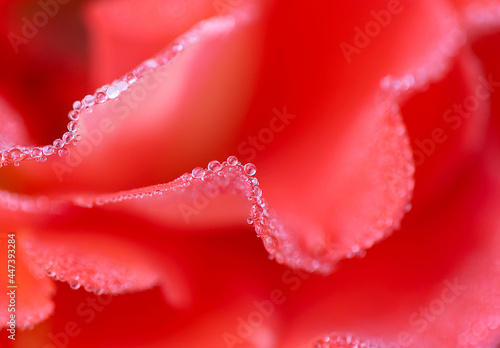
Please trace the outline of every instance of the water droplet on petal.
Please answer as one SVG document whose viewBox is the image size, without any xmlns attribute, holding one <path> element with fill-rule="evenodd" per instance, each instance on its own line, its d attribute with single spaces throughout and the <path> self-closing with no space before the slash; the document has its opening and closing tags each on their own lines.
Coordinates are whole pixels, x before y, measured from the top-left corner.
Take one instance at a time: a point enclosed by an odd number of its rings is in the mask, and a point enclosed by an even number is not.
<svg viewBox="0 0 500 348">
<path fill-rule="evenodd" d="M 137 77 L 133 74 L 128 74 L 126 78 L 126 81 L 129 85 L 135 83 L 137 81 Z"/>
<path fill-rule="evenodd" d="M 68 155 L 70 151 L 68 151 L 70 150 L 66 148 L 62 148 L 58 150 L 58 155 L 61 157 Z"/>
<path fill-rule="evenodd" d="M 68 114 L 68 118 L 73 121 L 75 121 L 79 119 L 80 112 L 79 114 L 79 112 L 75 110 L 71 110 Z"/>
<path fill-rule="evenodd" d="M 60 149 L 65 145 L 64 141 L 60 139 L 56 139 L 55 141 L 54 139 L 53 145 L 55 149 Z"/>
<path fill-rule="evenodd" d="M 42 149 L 38 148 L 39 147 L 34 147 L 31 151 L 31 155 L 33 158 L 37 158 L 41 156 L 42 154 Z"/>
<path fill-rule="evenodd" d="M 253 198 L 254 197 L 258 197 L 262 196 L 262 190 L 259 186 L 255 186 L 252 191 Z"/>
<path fill-rule="evenodd" d="M 106 93 L 107 97 L 111 99 L 114 99 L 118 97 L 120 92 L 118 88 L 114 86 L 110 86 L 107 90 Z"/>
<path fill-rule="evenodd" d="M 98 92 L 96 95 L 95 101 L 100 104 L 105 102 L 107 99 L 107 98 L 106 94 L 102 92 Z"/>
<path fill-rule="evenodd" d="M 227 159 L 227 163 L 232 166 L 234 166 L 238 164 L 238 160 L 237 157 L 233 156 L 229 156 Z"/>
<path fill-rule="evenodd" d="M 213 172 L 217 172 L 221 170 L 222 168 L 222 164 L 218 161 L 214 160 L 216 161 L 211 161 L 208 165 L 208 169 L 212 171 Z"/>
<path fill-rule="evenodd" d="M 94 105 L 95 101 L 95 99 L 93 95 L 86 95 L 83 100 L 84 105 L 89 106 L 90 106 Z"/>
<path fill-rule="evenodd" d="M 76 132 L 78 124 L 74 121 L 72 121 L 68 123 L 67 128 L 70 132 Z"/>
<path fill-rule="evenodd" d="M 54 147 L 50 145 L 47 145 L 43 147 L 43 154 L 47 156 L 50 155 L 52 155 L 55 151 Z"/>
<path fill-rule="evenodd" d="M 146 60 L 143 64 L 147 67 L 151 69 L 153 69 L 157 67 L 158 66 L 157 62 L 153 59 L 150 59 Z"/>
<path fill-rule="evenodd" d="M 195 178 L 202 178 L 204 176 L 205 172 L 203 168 L 199 167 L 192 169 L 192 176 Z"/>
<path fill-rule="evenodd" d="M 264 238 L 264 245 L 267 251 L 272 255 L 274 254 L 276 247 L 276 242 L 275 238 L 269 235 Z"/>
<path fill-rule="evenodd" d="M 70 132 L 67 132 L 63 134 L 62 139 L 63 140 L 65 144 L 69 144 L 74 137 L 74 134 Z"/>
<path fill-rule="evenodd" d="M 262 217 L 263 211 L 264 211 L 262 207 L 259 205 L 253 205 L 251 209 L 251 213 L 250 213 L 252 218 L 256 220 Z"/>
<path fill-rule="evenodd" d="M 128 85 L 127 82 L 123 81 L 120 81 L 116 83 L 116 87 L 121 91 L 124 91 L 128 89 Z"/>
<path fill-rule="evenodd" d="M 22 150 L 18 148 L 14 148 L 7 153 L 7 159 L 14 162 L 15 161 L 19 161 L 25 158 L 26 156 L 26 155 Z"/>
<path fill-rule="evenodd" d="M 77 290 L 79 289 L 81 285 L 77 282 L 73 281 L 74 282 L 70 282 L 70 284 L 69 284 L 72 289 Z"/>
<path fill-rule="evenodd" d="M 181 177 L 182 180 L 188 182 L 192 179 L 192 176 L 187 173 L 184 173 Z"/>
<path fill-rule="evenodd" d="M 247 163 L 244 167 L 245 172 L 248 176 L 252 176 L 256 174 L 256 167 L 255 165 L 251 163 Z"/>
<path fill-rule="evenodd" d="M 75 101 L 73 104 L 73 109 L 77 111 L 78 111 L 82 110 L 83 106 L 81 102 L 79 101 Z"/>
</svg>

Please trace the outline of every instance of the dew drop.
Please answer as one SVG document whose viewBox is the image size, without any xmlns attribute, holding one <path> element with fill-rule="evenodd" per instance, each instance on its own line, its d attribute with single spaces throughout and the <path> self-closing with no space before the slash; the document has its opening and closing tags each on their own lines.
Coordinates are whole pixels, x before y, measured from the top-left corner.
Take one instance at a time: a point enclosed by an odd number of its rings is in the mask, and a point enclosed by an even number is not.
<svg viewBox="0 0 500 348">
<path fill-rule="evenodd" d="M 149 59 L 147 60 L 143 63 L 146 67 L 150 69 L 154 69 L 158 66 L 157 62 L 153 59 Z"/>
<path fill-rule="evenodd" d="M 208 169 L 212 171 L 213 172 L 217 172 L 221 170 L 222 169 L 222 165 L 219 161 L 213 160 L 215 161 L 211 161 L 208 165 Z"/>
<path fill-rule="evenodd" d="M 262 196 L 262 190 L 259 186 L 255 186 L 252 191 L 253 198 L 254 197 L 258 197 Z"/>
<path fill-rule="evenodd" d="M 71 110 L 68 114 L 68 118 L 73 121 L 75 121 L 79 119 L 79 112 L 75 110 Z"/>
<path fill-rule="evenodd" d="M 102 92 L 98 92 L 96 95 L 95 101 L 100 104 L 105 102 L 107 99 L 107 98 L 106 94 Z"/>
<path fill-rule="evenodd" d="M 72 121 L 68 123 L 67 128 L 70 132 L 76 132 L 77 128 L 77 123 L 74 121 Z"/>
<path fill-rule="evenodd" d="M 183 43 L 179 42 L 173 45 L 172 50 L 180 52 L 184 49 L 184 47 Z"/>
<path fill-rule="evenodd" d="M 227 163 L 231 166 L 234 166 L 238 164 L 238 161 L 237 157 L 233 156 L 229 156 L 227 159 Z"/>
<path fill-rule="evenodd" d="M 71 281 L 69 285 L 70 285 L 71 289 L 76 290 L 78 290 L 79 289 L 81 285 L 77 282 L 75 281 Z"/>
<path fill-rule="evenodd" d="M 276 246 L 276 240 L 271 236 L 269 235 L 264 238 L 264 245 L 266 249 L 270 254 L 274 254 Z"/>
<path fill-rule="evenodd" d="M 38 148 L 39 147 L 34 147 L 31 151 L 31 155 L 33 158 L 37 158 L 41 156 L 42 154 L 42 149 Z"/>
<path fill-rule="evenodd" d="M 52 155 L 55 151 L 54 147 L 50 145 L 47 145 L 43 147 L 43 154 L 47 156 L 50 155 Z"/>
<path fill-rule="evenodd" d="M 247 163 L 244 167 L 245 172 L 248 176 L 252 176 L 256 174 L 257 170 L 255 165 L 251 163 Z"/>
<path fill-rule="evenodd" d="M 137 81 L 137 77 L 133 74 L 128 74 L 126 78 L 126 82 L 130 85 L 135 83 Z"/>
<path fill-rule="evenodd" d="M 113 86 L 111 86 L 107 89 L 106 94 L 106 96 L 111 99 L 114 99 L 118 97 L 120 92 L 120 91 L 117 87 Z"/>
<path fill-rule="evenodd" d="M 94 105 L 95 101 L 95 97 L 92 95 L 86 95 L 83 100 L 84 105 L 89 106 L 90 106 Z"/>
<path fill-rule="evenodd" d="M 70 151 L 68 151 L 70 150 L 66 148 L 62 148 L 58 150 L 58 155 L 61 157 L 68 155 Z"/>
<path fill-rule="evenodd" d="M 83 106 L 81 102 L 79 101 L 75 101 L 73 104 L 73 109 L 77 111 L 78 111 L 82 110 Z"/>
<path fill-rule="evenodd" d="M 26 156 L 26 155 L 22 150 L 18 148 L 14 148 L 7 153 L 7 159 L 11 161 L 19 161 L 25 158 Z"/>
<path fill-rule="evenodd" d="M 254 223 L 253 219 L 249 217 L 248 219 L 247 217 L 247 223 L 251 225 Z"/>
<path fill-rule="evenodd" d="M 120 81 L 116 83 L 116 87 L 122 92 L 128 89 L 128 85 L 127 82 L 123 81 Z"/>
<path fill-rule="evenodd" d="M 62 139 L 63 140 L 65 144 L 69 144 L 74 137 L 74 134 L 70 132 L 67 132 L 63 134 Z"/>
<path fill-rule="evenodd" d="M 263 212 L 263 208 L 259 205 L 253 205 L 251 209 L 251 217 L 256 220 L 256 219 L 260 219 L 258 218 L 262 217 Z"/>
<path fill-rule="evenodd" d="M 56 139 L 55 141 L 54 139 L 53 145 L 55 149 L 60 149 L 65 145 L 64 141 L 60 139 Z"/>
<path fill-rule="evenodd" d="M 191 175 L 190 175 L 186 173 L 184 173 L 181 177 L 182 180 L 188 182 L 192 179 Z"/>
<path fill-rule="evenodd" d="M 195 178 L 202 178 L 204 176 L 205 172 L 203 168 L 199 167 L 192 169 L 192 176 Z"/>
</svg>

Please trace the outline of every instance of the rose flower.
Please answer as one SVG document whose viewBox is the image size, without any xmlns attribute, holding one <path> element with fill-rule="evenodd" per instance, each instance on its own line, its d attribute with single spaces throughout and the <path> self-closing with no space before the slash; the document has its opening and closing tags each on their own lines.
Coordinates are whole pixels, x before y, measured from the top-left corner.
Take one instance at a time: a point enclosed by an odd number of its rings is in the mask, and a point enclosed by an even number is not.
<svg viewBox="0 0 500 348">
<path fill-rule="evenodd" d="M 500 1 L 391 0 L 366 2 L 254 0 L 105 0 L 101 1 L 27 0 L 1 2 L 0 144 L 1 347 L 257 347 L 261 348 L 412 347 L 496 347 L 500 341 Z"/>
</svg>

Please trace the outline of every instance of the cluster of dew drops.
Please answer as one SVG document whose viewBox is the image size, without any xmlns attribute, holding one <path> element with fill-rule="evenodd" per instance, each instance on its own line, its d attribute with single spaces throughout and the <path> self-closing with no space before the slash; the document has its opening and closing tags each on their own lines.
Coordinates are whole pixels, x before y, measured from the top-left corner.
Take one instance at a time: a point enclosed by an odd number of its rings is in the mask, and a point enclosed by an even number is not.
<svg viewBox="0 0 500 348">
<path fill-rule="evenodd" d="M 375 348 L 379 345 L 362 340 L 361 340 L 350 335 L 344 335 L 330 334 L 317 339 L 311 344 L 310 348 Z"/>
<path fill-rule="evenodd" d="M 251 203 L 251 207 L 250 214 L 247 220 L 248 224 L 253 225 L 257 234 L 263 241 L 265 247 L 271 257 L 276 259 L 279 263 L 285 262 L 285 256 L 279 251 L 277 239 L 279 232 L 279 223 L 273 216 L 265 200 L 262 196 L 263 192 L 259 185 L 258 179 L 254 177 L 257 171 L 256 167 L 253 163 L 248 163 L 244 165 L 240 163 L 237 157 L 230 156 L 222 163 L 216 160 L 209 163 L 206 170 L 200 167 L 193 169 L 191 173 L 185 173 L 180 178 L 185 184 L 189 185 L 203 182 L 214 182 L 221 178 L 227 179 L 240 184 L 235 186 L 235 190 L 245 193 Z M 220 179 L 218 183 L 220 186 Z"/>
<path fill-rule="evenodd" d="M 255 175 L 258 171 L 253 163 L 241 164 L 236 156 L 229 156 L 226 161 L 220 162 L 216 160 L 209 162 L 207 168 L 196 167 L 189 173 L 185 173 L 168 185 L 160 189 L 156 186 L 149 191 L 131 192 L 118 196 L 102 197 L 97 198 L 95 202 L 81 202 L 80 204 L 90 207 L 94 204 L 100 205 L 119 202 L 124 200 L 142 198 L 155 195 L 160 195 L 168 191 L 178 191 L 185 192 L 188 187 L 202 184 L 204 189 L 209 191 L 211 186 L 220 189 L 229 188 L 233 194 L 244 194 L 251 203 L 251 208 L 247 223 L 254 226 L 257 236 L 261 238 L 266 249 L 269 253 L 271 259 L 275 259 L 279 263 L 290 261 L 290 256 L 285 250 L 287 236 L 283 231 L 283 227 L 268 206 L 263 196 L 263 192 Z"/>
<path fill-rule="evenodd" d="M 92 113 L 93 107 L 97 104 L 102 104 L 117 98 L 131 86 L 142 79 L 146 73 L 159 69 L 169 63 L 191 44 L 197 41 L 199 34 L 204 24 L 202 23 L 186 34 L 177 39 L 165 49 L 152 58 L 145 61 L 138 66 L 132 71 L 128 73 L 116 80 L 99 88 L 92 94 L 87 95 L 81 100 L 74 102 L 72 109 L 68 114 L 69 121 L 67 125 L 67 132 L 64 133 L 61 138 L 54 140 L 52 144 L 41 146 L 29 146 L 11 145 L 0 152 L 0 167 L 11 164 L 17 167 L 21 161 L 28 160 L 34 160 L 37 162 L 45 162 L 48 156 L 57 154 L 61 157 L 68 155 L 70 151 L 68 147 L 69 144 L 77 145 L 81 139 L 81 135 L 78 131 L 79 120 L 86 114 L 87 116 Z"/>
<path fill-rule="evenodd" d="M 199 167 L 195 168 L 189 173 L 185 173 L 168 185 L 160 189 L 156 187 L 144 191 L 133 193 L 125 193 L 121 195 L 95 198 L 95 202 L 86 202 L 82 204 L 90 207 L 94 204 L 101 205 L 119 202 L 125 200 L 141 198 L 164 194 L 167 191 L 176 191 L 185 192 L 190 187 L 201 185 L 206 188 L 211 185 L 215 185 L 219 187 L 228 187 L 233 194 L 245 194 L 251 203 L 251 209 L 247 222 L 254 226 L 257 236 L 261 238 L 266 249 L 269 253 L 271 259 L 275 259 L 280 263 L 286 262 L 288 256 L 283 251 L 283 246 L 278 243 L 278 238 L 286 245 L 285 238 L 280 235 L 281 226 L 268 206 L 262 196 L 263 192 L 255 175 L 258 171 L 253 163 L 241 164 L 236 156 L 230 156 L 222 163 L 216 160 L 209 162 L 206 169 Z M 75 281 L 71 281 L 70 286 L 74 289 L 78 289 L 81 285 Z M 88 291 L 99 291 L 90 286 L 83 286 Z M 54 278 L 56 273 L 52 272 L 48 275 Z"/>
<path fill-rule="evenodd" d="M 252 204 L 247 222 L 254 227 L 258 238 L 262 239 L 264 247 L 268 251 L 270 259 L 274 259 L 281 264 L 285 263 L 295 268 L 302 268 L 310 272 L 329 273 L 332 268 L 331 264 L 322 262 L 314 257 L 302 255 L 296 241 L 286 230 L 274 211 L 270 209 L 266 201 L 263 197 L 263 192 L 256 177 L 257 169 L 253 163 L 241 164 L 236 156 L 229 156 L 225 162 L 220 162 L 216 160 L 209 162 L 207 168 L 196 167 L 189 173 L 184 173 L 177 179 L 168 184 L 155 186 L 145 189 L 130 191 L 116 195 L 103 195 L 89 200 L 83 199 L 75 203 L 89 208 L 95 205 L 102 205 L 129 200 L 162 195 L 168 191 L 182 192 L 185 199 L 193 198 L 200 193 L 195 190 L 186 190 L 190 187 L 200 185 L 210 198 L 212 189 L 217 192 L 226 191 L 237 195 L 244 194 Z"/>
<path fill-rule="evenodd" d="M 302 254 L 296 240 L 287 232 L 285 227 L 277 217 L 276 213 L 270 208 L 263 196 L 263 192 L 255 175 L 257 171 L 255 165 L 251 163 L 241 164 L 235 156 L 229 156 L 225 162 L 213 161 L 209 163 L 206 170 L 200 167 L 193 169 L 191 173 L 185 173 L 180 177 L 181 185 L 188 185 L 198 183 L 202 181 L 209 183 L 211 182 L 215 183 L 219 186 L 223 186 L 220 180 L 222 178 L 233 182 L 233 193 L 238 194 L 244 193 L 251 203 L 250 213 L 247 222 L 254 227 L 257 237 L 261 238 L 264 246 L 268 253 L 270 258 L 281 264 L 287 264 L 294 268 L 301 268 L 311 272 L 317 272 L 326 274 L 330 272 L 332 267 L 330 263 L 325 263 L 311 256 L 307 256 Z"/>
</svg>

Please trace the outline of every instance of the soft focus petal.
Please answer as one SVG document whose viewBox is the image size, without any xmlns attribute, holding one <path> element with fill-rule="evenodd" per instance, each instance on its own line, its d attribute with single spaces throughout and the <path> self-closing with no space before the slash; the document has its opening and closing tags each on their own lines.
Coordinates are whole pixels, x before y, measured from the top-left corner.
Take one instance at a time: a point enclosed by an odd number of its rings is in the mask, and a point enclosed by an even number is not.
<svg viewBox="0 0 500 348">
<path fill-rule="evenodd" d="M 488 76 L 478 61 L 466 48 L 457 58 L 446 77 L 438 83 L 433 84 L 423 93 L 418 94 L 403 105 L 401 111 L 409 132 L 416 169 L 415 178 L 416 182 L 415 201 L 425 199 L 427 203 L 421 208 L 436 209 L 431 204 L 442 194 L 448 194 L 449 185 L 453 182 L 455 176 L 460 175 L 463 168 L 483 150 L 485 137 L 490 117 L 490 107 L 491 87 Z"/>
<path fill-rule="evenodd" d="M 11 146 L 15 144 L 23 143 L 27 144 L 29 141 L 29 136 L 23 120 L 1 95 L 0 98 L 0 151 L 7 149 Z"/>
<path fill-rule="evenodd" d="M 500 227 L 498 216 L 500 182 L 498 178 L 498 144 L 494 144 L 497 150 L 487 153 L 497 160 L 494 166 L 478 164 L 478 168 L 470 168 L 462 178 L 455 179 L 455 187 L 461 187 L 461 191 L 442 199 L 440 212 L 423 216 L 411 213 L 403 223 L 402 231 L 375 248 L 362 260 L 345 265 L 334 275 L 327 279 L 316 279 L 304 282 L 294 300 L 296 312 L 283 347 L 311 342 L 313 337 L 332 332 L 350 334 L 363 339 L 381 339 L 382 343 L 426 347 L 478 347 L 489 346 L 500 339 L 499 325 L 500 321 L 499 313 L 500 303 L 498 295 L 500 274 L 498 258 L 499 250 L 498 232 Z M 307 302 L 307 308 L 302 307 Z"/>
<path fill-rule="evenodd" d="M 30 263 L 29 258 L 24 251 L 21 245 L 23 238 L 22 234 L 11 231 L 8 233 L 0 233 L 0 244 L 2 251 L 2 257 L 0 263 L 4 272 L 0 280 L 0 284 L 3 290 L 0 296 L 0 302 L 1 308 L 0 313 L 1 327 L 7 327 L 10 319 L 10 315 L 14 313 L 16 320 L 16 326 L 18 329 L 31 328 L 36 324 L 45 319 L 53 312 L 54 305 L 51 299 L 55 290 L 54 284 L 50 280 L 46 278 L 42 269 Z M 14 249 L 15 253 L 7 252 Z M 7 257 L 7 255 L 13 255 L 14 257 Z M 12 269 L 12 273 L 7 271 Z M 12 274 L 12 278 L 7 276 Z M 16 237 L 11 238 L 12 234 Z M 10 249 L 7 245 L 11 245 Z"/>
<path fill-rule="evenodd" d="M 452 0 L 451 2 L 456 6 L 464 26 L 471 37 L 476 37 L 490 31 L 496 31 L 500 26 L 500 2 L 497 0 Z"/>
<path fill-rule="evenodd" d="M 303 249 L 314 255 L 335 260 L 361 252 L 386 236 L 399 226 L 399 221 L 407 210 L 412 188 L 413 165 L 406 131 L 394 102 L 400 99 L 399 94 L 411 92 L 443 76 L 453 56 L 464 41 L 453 12 L 444 2 L 405 2 L 389 10 L 387 2 L 371 3 L 362 8 L 342 2 L 331 3 L 329 10 L 319 11 L 305 3 L 284 3 L 273 11 L 266 44 L 269 59 L 264 61 L 259 86 L 249 118 L 242 129 L 241 141 L 236 147 L 245 160 L 255 161 L 262 173 L 261 180 L 270 204 Z M 370 37 L 365 32 L 372 30 L 374 18 L 382 15 L 389 23 Z M 295 17 L 311 24 L 305 27 L 290 27 L 283 24 L 293 22 Z M 359 32 L 365 31 L 364 45 L 360 44 Z M 337 13 L 343 13 L 341 22 L 334 19 Z"/>
<path fill-rule="evenodd" d="M 190 32 L 153 59 L 143 63 L 134 71 L 136 77 L 144 75 L 138 82 L 126 86 L 117 98 L 110 93 L 106 103 L 102 104 L 96 99 L 92 114 L 82 111 L 78 122 L 83 138 L 77 146 L 68 144 L 69 155 L 58 159 L 56 147 L 46 164 L 39 165 L 33 161 L 27 161 L 19 168 L 3 168 L 3 175 L 18 175 L 26 177 L 25 192 L 45 192 L 50 188 L 61 191 L 99 191 L 104 192 L 155 184 L 175 177 L 197 165 L 225 153 L 228 143 L 234 139 L 234 130 L 240 123 L 240 118 L 231 116 L 244 114 L 248 101 L 248 92 L 252 87 L 255 57 L 249 58 L 252 54 L 259 54 L 255 49 L 257 31 L 248 16 L 254 16 L 253 11 L 247 15 L 240 14 L 236 20 L 232 17 L 212 19 L 199 28 Z M 238 95 L 227 98 L 236 87 L 241 91 Z M 109 163 L 112 157 L 112 165 L 103 167 L 103 163 Z M 107 175 L 93 175 L 98 171 Z"/>
<path fill-rule="evenodd" d="M 85 17 L 90 38 L 90 46 L 93 83 L 97 86 L 106 83 L 124 74 L 134 66 L 158 52 L 168 43 L 172 41 L 201 20 L 210 18 L 216 14 L 212 2 L 195 0 L 176 0 L 164 1 L 152 0 L 136 2 L 138 1 L 93 1 L 87 4 L 85 11 Z"/>
</svg>

